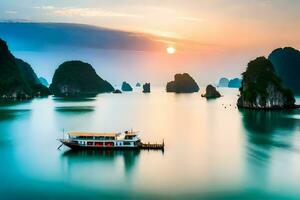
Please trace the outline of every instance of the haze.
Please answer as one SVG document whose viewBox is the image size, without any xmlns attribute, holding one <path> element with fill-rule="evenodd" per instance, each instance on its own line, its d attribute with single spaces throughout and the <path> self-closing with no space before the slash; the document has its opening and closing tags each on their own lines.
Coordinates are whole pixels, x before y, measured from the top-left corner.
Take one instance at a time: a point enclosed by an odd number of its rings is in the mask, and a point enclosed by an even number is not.
<svg viewBox="0 0 300 200">
<path fill-rule="evenodd" d="M 76 49 L 81 53 L 75 54 L 72 50 L 63 54 L 51 53 L 51 59 L 48 63 L 41 62 L 41 56 L 48 57 L 50 52 L 45 53 L 47 49 L 32 49 L 24 51 L 13 47 L 12 52 L 31 63 L 38 73 L 50 79 L 53 71 L 62 60 L 69 59 L 83 59 L 96 65 L 97 71 L 107 79 L 117 83 L 123 79 L 135 81 L 139 79 L 151 81 L 158 84 L 162 84 L 172 77 L 175 72 L 190 72 L 200 83 L 216 82 L 221 76 L 237 77 L 245 68 L 248 61 L 258 56 L 267 55 L 275 48 L 289 46 L 300 49 L 300 41 L 299 37 L 300 27 L 294 24 L 300 19 L 300 2 L 296 0 L 254 0 L 250 1 L 242 0 L 189 0 L 143 1 L 133 0 L 111 1 L 91 0 L 83 1 L 55 0 L 43 1 L 33 0 L 23 1 L 12 0 L 0 2 L 0 17 L 3 21 L 58 22 L 84 24 L 118 30 L 145 36 L 151 40 L 161 44 L 152 48 L 140 49 L 124 48 L 122 43 L 114 50 L 102 48 L 95 51 L 102 51 L 98 58 L 93 57 L 83 49 Z M 176 54 L 168 55 L 165 50 L 170 44 L 176 48 Z M 110 57 L 102 56 L 109 53 Z M 121 56 L 118 50 L 123 50 Z M 11 37 L 9 42 L 14 42 Z"/>
</svg>

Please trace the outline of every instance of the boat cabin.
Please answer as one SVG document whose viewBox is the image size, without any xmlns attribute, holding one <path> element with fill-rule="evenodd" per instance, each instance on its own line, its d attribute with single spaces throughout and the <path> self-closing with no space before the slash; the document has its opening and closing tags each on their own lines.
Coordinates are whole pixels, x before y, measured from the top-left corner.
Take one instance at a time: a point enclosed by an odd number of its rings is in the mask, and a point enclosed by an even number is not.
<svg viewBox="0 0 300 200">
<path fill-rule="evenodd" d="M 126 131 L 123 133 L 99 133 L 77 132 L 72 132 L 68 133 L 68 140 L 75 145 L 91 147 L 136 147 L 141 143 L 139 135 L 137 135 L 137 132 L 130 131 Z"/>
</svg>

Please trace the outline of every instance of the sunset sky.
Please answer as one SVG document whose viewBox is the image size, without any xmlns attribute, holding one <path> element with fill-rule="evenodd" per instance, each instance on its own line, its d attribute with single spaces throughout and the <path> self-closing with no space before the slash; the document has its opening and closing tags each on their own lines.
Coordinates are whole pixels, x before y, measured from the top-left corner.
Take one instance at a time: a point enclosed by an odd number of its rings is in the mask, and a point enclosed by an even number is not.
<svg viewBox="0 0 300 200">
<path fill-rule="evenodd" d="M 0 2 L 0 18 L 3 19 L 56 22 L 72 22 L 89 24 L 117 29 L 150 33 L 162 36 L 195 41 L 203 45 L 211 45 L 231 47 L 251 47 L 259 45 L 276 46 L 292 44 L 292 45 L 300 46 L 300 40 L 299 36 L 300 26 L 295 25 L 295 21 L 300 21 L 300 1 L 296 0 L 200 0 L 142 0 L 121 0 L 117 1 L 97 0 L 87 0 L 83 1 L 77 0 L 28 0 L 24 1 L 14 0 L 5 0 Z"/>
<path fill-rule="evenodd" d="M 214 62 L 211 60 L 216 59 L 233 67 L 245 65 L 248 60 L 256 56 L 267 55 L 275 48 L 287 46 L 292 46 L 296 48 L 300 48 L 300 11 L 300 0 L 294 0 L 175 0 L 91 0 L 28 0 L 24 1 L 14 0 L 2 0 L 0 3 L 0 20 L 46 22 L 65 22 L 87 24 L 115 29 L 148 34 L 155 35 L 155 40 L 159 40 L 169 46 L 176 48 L 176 54 L 182 52 L 196 53 L 206 60 L 210 57 L 211 59 L 208 63 Z M 236 71 L 239 73 L 243 70 Z M 228 55 L 230 55 L 230 62 Z"/>
</svg>

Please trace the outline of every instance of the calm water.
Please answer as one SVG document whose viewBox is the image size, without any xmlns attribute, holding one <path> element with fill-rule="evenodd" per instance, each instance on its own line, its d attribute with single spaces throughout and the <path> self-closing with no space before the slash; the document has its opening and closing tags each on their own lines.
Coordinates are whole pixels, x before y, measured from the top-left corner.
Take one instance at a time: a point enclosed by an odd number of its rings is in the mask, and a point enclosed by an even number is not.
<svg viewBox="0 0 300 200">
<path fill-rule="evenodd" d="M 139 91 L 122 94 L 102 94 L 95 98 L 72 100 L 50 97 L 20 104 L 1 104 L 0 109 L 0 160 L 0 193 L 1 199 L 16 198 L 22 199 L 61 198 L 68 199 L 95 198 L 140 199 L 144 198 L 213 199 L 258 199 L 263 198 L 300 199 L 300 111 L 269 112 L 241 111 L 235 108 L 238 90 L 226 89 L 221 90 L 225 96 L 219 99 L 207 101 L 198 94 L 168 94 L 158 87 L 151 94 L 143 94 Z M 62 131 L 122 131 L 131 128 L 139 131 L 144 141 L 161 142 L 164 138 L 166 145 L 165 151 L 115 151 L 93 152 L 86 151 L 74 152 L 65 147 L 57 150 L 59 144 L 56 139 L 62 137 Z"/>
</svg>

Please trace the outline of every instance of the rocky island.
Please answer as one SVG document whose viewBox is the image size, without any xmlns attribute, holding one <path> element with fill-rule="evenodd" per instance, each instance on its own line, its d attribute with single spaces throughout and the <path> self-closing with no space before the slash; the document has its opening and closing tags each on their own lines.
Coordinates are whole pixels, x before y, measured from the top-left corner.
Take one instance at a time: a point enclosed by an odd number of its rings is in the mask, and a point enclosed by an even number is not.
<svg viewBox="0 0 300 200">
<path fill-rule="evenodd" d="M 283 88 L 281 80 L 275 72 L 271 61 L 263 57 L 259 57 L 249 63 L 246 71 L 242 74 L 243 78 L 242 85 L 240 89 L 240 96 L 236 105 L 240 108 L 273 110 L 274 109 L 287 109 L 296 108 L 295 103 L 295 99 L 293 94 L 291 90 Z"/>
<path fill-rule="evenodd" d="M 150 93 L 151 89 L 150 91 L 150 83 L 146 83 L 144 84 L 143 85 L 143 93 Z"/>
<path fill-rule="evenodd" d="M 174 77 L 174 81 L 171 81 L 167 83 L 166 90 L 167 92 L 184 93 L 190 93 L 197 92 L 199 91 L 199 87 L 195 80 L 188 74 L 186 73 L 182 73 L 184 74 L 176 74 Z"/>
<path fill-rule="evenodd" d="M 122 83 L 122 88 L 121 86 L 122 91 L 128 92 L 133 91 L 133 89 L 130 84 L 125 81 Z"/>
<path fill-rule="evenodd" d="M 56 96 L 63 97 L 67 97 L 90 96 L 94 96 L 100 93 L 113 92 L 114 90 L 113 86 L 108 82 L 99 77 L 94 69 L 90 64 L 80 61 L 67 61 L 62 64 L 56 69 L 50 88 L 51 92 Z"/>
<path fill-rule="evenodd" d="M 234 78 L 230 80 L 228 84 L 228 87 L 231 88 L 240 88 L 241 86 L 242 80 L 238 78 Z"/>
<path fill-rule="evenodd" d="M 218 87 L 228 87 L 229 81 L 230 80 L 224 77 L 220 79 L 218 85 Z"/>
<path fill-rule="evenodd" d="M 121 94 L 122 92 L 118 89 L 117 89 L 112 92 L 115 94 Z"/>
<path fill-rule="evenodd" d="M 49 87 L 49 84 L 47 80 L 43 77 L 39 77 L 39 80 L 41 84 L 47 87 Z"/>
<path fill-rule="evenodd" d="M 208 99 L 217 98 L 221 97 L 221 94 L 217 91 L 215 87 L 211 85 L 208 85 L 206 88 L 206 93 L 201 95 L 201 96 L 206 98 Z"/>
<path fill-rule="evenodd" d="M 283 48 L 280 48 L 275 50 L 270 54 L 268 58 L 272 63 L 276 72 L 276 73 L 280 74 L 280 76 L 283 82 L 283 85 L 289 88 L 294 92 L 292 93 L 299 95 L 300 93 L 300 80 L 299 76 L 300 72 L 300 51 L 291 47 L 287 47 Z"/>
<path fill-rule="evenodd" d="M 10 52 L 6 43 L 4 40 L 0 39 L 0 98 L 3 100 L 23 100 L 30 99 L 36 97 L 46 96 L 50 94 L 48 88 L 42 85 L 39 81 L 34 71 L 29 64 L 20 59 L 15 58 Z"/>
</svg>

